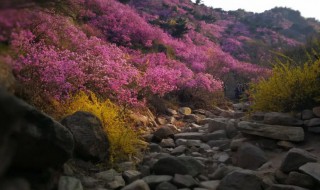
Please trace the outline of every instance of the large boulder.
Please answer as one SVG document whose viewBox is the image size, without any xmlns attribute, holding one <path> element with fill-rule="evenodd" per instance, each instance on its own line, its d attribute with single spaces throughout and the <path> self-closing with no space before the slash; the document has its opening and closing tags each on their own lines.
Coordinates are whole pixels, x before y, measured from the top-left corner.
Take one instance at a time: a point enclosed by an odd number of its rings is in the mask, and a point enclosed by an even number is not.
<svg viewBox="0 0 320 190">
<path fill-rule="evenodd" d="M 300 168 L 299 167 L 309 162 L 317 162 L 317 157 L 310 153 L 302 149 L 294 148 L 293 148 L 289 150 L 289 151 L 286 155 L 280 167 L 281 171 L 288 173 L 292 171 L 296 171 Z"/>
<path fill-rule="evenodd" d="M 257 169 L 262 165 L 268 161 L 268 160 L 265 154 L 260 148 L 248 143 L 245 143 L 238 149 L 237 154 L 236 165 L 242 168 L 247 169 Z"/>
<path fill-rule="evenodd" d="M 108 159 L 109 142 L 105 132 L 104 131 L 101 122 L 97 117 L 90 113 L 86 112 L 79 111 L 69 116 L 68 116 L 60 122 L 69 129 L 72 133 L 74 137 L 75 145 L 75 150 L 74 152 L 76 156 L 84 160 L 97 162 L 100 161 L 104 161 Z"/>
<path fill-rule="evenodd" d="M 191 157 L 173 157 L 169 156 L 171 157 L 165 157 L 158 160 L 154 165 L 152 169 L 157 175 L 171 175 L 178 174 L 195 176 L 199 174 L 203 171 L 204 167 L 200 162 L 195 159 Z"/>
<path fill-rule="evenodd" d="M 264 124 L 277 125 L 294 126 L 299 126 L 303 125 L 303 121 L 297 119 L 291 115 L 287 113 L 273 112 L 268 112 L 270 113 L 266 113 L 264 117 Z"/>
<path fill-rule="evenodd" d="M 283 140 L 299 142 L 304 140 L 304 132 L 303 128 L 299 127 L 293 127 L 277 125 L 270 125 L 258 123 L 254 123 L 245 121 L 242 121 L 238 123 L 238 127 L 237 128 L 242 132 L 248 134 L 260 136 L 279 140 Z"/>
<path fill-rule="evenodd" d="M 54 169 L 61 169 L 64 163 L 71 158 L 73 152 L 74 144 L 73 136 L 68 129 L 53 119 L 21 100 L 0 89 L 0 164 L 0 181 L 5 173 L 11 173 L 22 178 L 27 178 L 31 186 L 37 184 L 37 188 L 32 189 L 44 189 L 43 186 L 50 186 L 49 184 L 55 183 L 57 176 L 53 176 Z"/>
<path fill-rule="evenodd" d="M 221 180 L 220 184 L 217 189 L 218 190 L 263 190 L 263 181 L 252 172 L 253 171 L 247 170 L 238 170 L 240 171 L 235 171 L 229 174 Z"/>
<path fill-rule="evenodd" d="M 0 175 L 10 164 L 16 168 L 27 169 L 45 169 L 51 167 L 61 167 L 72 155 L 74 144 L 72 135 L 66 128 L 56 121 L 32 107 L 23 101 L 1 90 L 0 91 L 0 119 L 1 123 L 0 130 Z"/>
</svg>

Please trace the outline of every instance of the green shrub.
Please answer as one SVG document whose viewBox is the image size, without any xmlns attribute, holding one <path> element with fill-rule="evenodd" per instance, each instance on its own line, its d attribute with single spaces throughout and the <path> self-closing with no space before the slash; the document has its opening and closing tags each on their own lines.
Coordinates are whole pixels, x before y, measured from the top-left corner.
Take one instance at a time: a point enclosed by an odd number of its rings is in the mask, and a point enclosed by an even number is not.
<svg viewBox="0 0 320 190">
<path fill-rule="evenodd" d="M 316 61 L 310 64 L 306 63 L 302 66 L 292 66 L 286 62 L 286 64 L 280 63 L 273 68 L 272 74 L 270 78 L 262 80 L 255 84 L 251 85 L 250 95 L 253 100 L 253 104 L 252 107 L 254 111 L 278 111 L 282 112 L 295 111 L 299 111 L 314 106 L 318 102 L 320 95 L 320 61 Z"/>
</svg>

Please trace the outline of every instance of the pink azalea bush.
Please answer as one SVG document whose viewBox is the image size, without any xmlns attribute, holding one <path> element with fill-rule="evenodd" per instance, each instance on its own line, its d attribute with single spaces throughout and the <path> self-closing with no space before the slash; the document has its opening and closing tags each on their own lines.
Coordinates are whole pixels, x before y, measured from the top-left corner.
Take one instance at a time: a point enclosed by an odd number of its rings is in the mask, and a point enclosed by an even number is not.
<svg viewBox="0 0 320 190">
<path fill-rule="evenodd" d="M 197 31 L 194 18 L 190 17 L 188 25 L 189 31 L 179 39 L 173 37 L 158 26 L 149 23 L 152 19 L 156 19 L 152 14 L 176 18 L 189 11 L 194 6 L 188 1 L 169 0 L 163 1 L 135 1 L 126 6 L 115 0 L 94 0 L 90 1 L 76 0 L 69 0 L 70 16 L 44 8 L 37 7 L 33 9 L 24 8 L 20 10 L 10 9 L 0 12 L 0 42 L 9 43 L 12 53 L 14 73 L 21 84 L 25 89 L 30 99 L 36 96 L 46 100 L 54 99 L 60 101 L 66 100 L 69 96 L 81 91 L 92 91 L 102 97 L 111 99 L 123 104 L 138 105 L 144 102 L 143 98 L 152 95 L 162 96 L 173 91 L 186 88 L 201 89 L 214 92 L 222 89 L 223 83 L 221 79 L 224 74 L 231 71 L 246 74 L 249 78 L 266 71 L 255 65 L 237 60 L 230 54 L 235 46 L 241 48 L 241 39 L 230 39 L 226 41 L 224 51 L 211 37 L 218 38 L 231 25 L 226 21 L 216 24 L 200 22 L 200 26 L 204 31 Z M 240 24 L 235 30 L 234 35 L 246 36 L 249 32 Z M 150 8 L 149 12 L 137 12 L 138 8 L 144 8 L 147 3 Z M 157 43 L 161 45 L 166 49 L 156 48 Z M 170 11 L 166 11 L 163 6 L 170 7 Z M 179 2 L 182 6 L 176 7 Z"/>
</svg>

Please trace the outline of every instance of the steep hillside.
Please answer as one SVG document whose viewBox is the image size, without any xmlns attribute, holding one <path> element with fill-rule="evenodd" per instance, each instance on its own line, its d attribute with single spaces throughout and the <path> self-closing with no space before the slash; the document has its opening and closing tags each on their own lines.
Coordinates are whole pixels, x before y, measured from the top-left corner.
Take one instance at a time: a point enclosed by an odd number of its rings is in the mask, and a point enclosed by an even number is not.
<svg viewBox="0 0 320 190">
<path fill-rule="evenodd" d="M 9 64 L 13 67 L 14 73 L 20 84 L 22 96 L 34 104 L 41 107 L 48 102 L 57 101 L 64 101 L 80 91 L 92 91 L 100 96 L 125 105 L 140 105 L 151 96 L 162 96 L 170 92 L 182 89 L 197 89 L 212 92 L 222 89 L 223 85 L 232 95 L 235 83 L 267 75 L 269 70 L 265 68 L 273 56 L 272 52 L 305 43 L 308 36 L 316 34 L 320 25 L 316 20 L 302 18 L 299 12 L 284 8 L 278 8 L 259 14 L 249 13 L 242 10 L 228 12 L 195 4 L 188 0 L 150 0 L 120 1 L 110 0 L 106 1 L 98 0 L 86 1 L 80 0 L 24 1 L 20 0 L 11 2 L 6 1 L 5 6 L 0 13 L 0 39 L 2 54 L 1 62 Z"/>
</svg>

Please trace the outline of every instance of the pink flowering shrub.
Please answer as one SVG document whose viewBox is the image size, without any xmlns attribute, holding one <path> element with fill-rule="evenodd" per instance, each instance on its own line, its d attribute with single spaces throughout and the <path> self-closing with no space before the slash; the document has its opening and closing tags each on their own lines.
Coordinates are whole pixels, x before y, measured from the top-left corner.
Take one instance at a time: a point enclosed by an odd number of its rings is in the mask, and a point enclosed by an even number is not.
<svg viewBox="0 0 320 190">
<path fill-rule="evenodd" d="M 141 105 L 148 96 L 156 95 L 163 96 L 173 91 L 184 89 L 194 89 L 209 92 L 221 91 L 223 84 L 223 76 L 229 72 L 235 72 L 251 78 L 266 71 L 248 62 L 240 61 L 233 56 L 236 51 L 243 48 L 250 35 L 246 27 L 240 24 L 234 26 L 227 19 L 228 15 L 216 21 L 205 18 L 198 22 L 192 11 L 193 5 L 190 1 L 182 0 L 132 1 L 128 4 L 123 4 L 115 0 L 94 0 L 90 1 L 78 0 L 68 0 L 65 5 L 70 6 L 65 10 L 59 10 L 63 8 L 43 7 L 24 8 L 20 10 L 10 9 L 0 12 L 0 43 L 7 43 L 12 53 L 14 72 L 22 87 L 27 98 L 47 102 L 52 99 L 62 102 L 70 96 L 82 91 L 92 91 L 100 97 L 107 98 L 122 104 Z M 171 35 L 157 26 L 149 23 L 154 20 L 159 19 L 174 23 L 179 18 L 183 18 L 188 28 L 187 32 L 177 38 Z M 213 17 L 221 17 L 209 8 L 204 10 Z M 232 27 L 233 29 L 230 33 L 236 38 L 225 37 L 226 31 Z M 220 47 L 218 38 L 226 39 Z M 248 54 L 239 54 L 247 60 Z"/>
</svg>

